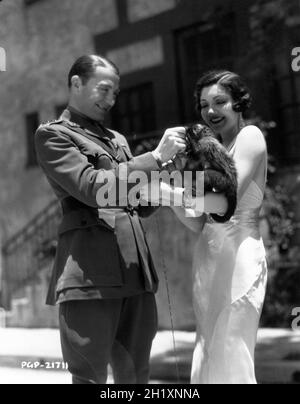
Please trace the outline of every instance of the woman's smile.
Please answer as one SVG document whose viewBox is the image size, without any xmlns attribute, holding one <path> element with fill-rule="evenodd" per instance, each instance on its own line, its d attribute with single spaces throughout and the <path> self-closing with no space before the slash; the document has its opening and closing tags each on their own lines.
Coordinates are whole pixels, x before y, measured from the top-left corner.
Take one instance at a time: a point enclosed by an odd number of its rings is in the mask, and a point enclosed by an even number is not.
<svg viewBox="0 0 300 404">
<path fill-rule="evenodd" d="M 225 117 L 209 117 L 209 125 L 214 128 L 218 128 L 224 124 L 226 120 Z"/>
</svg>

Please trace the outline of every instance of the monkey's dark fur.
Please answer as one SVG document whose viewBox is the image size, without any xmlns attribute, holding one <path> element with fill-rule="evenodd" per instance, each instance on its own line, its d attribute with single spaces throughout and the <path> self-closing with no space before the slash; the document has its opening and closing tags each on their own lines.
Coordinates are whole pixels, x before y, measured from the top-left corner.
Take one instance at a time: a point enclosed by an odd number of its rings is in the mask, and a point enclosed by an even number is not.
<svg viewBox="0 0 300 404">
<path fill-rule="evenodd" d="M 214 192 L 223 193 L 227 199 L 228 205 L 227 211 L 224 216 L 213 214 L 209 215 L 217 222 L 222 223 L 228 221 L 233 215 L 235 211 L 237 203 L 237 173 L 233 160 L 222 145 L 216 138 L 212 131 L 206 126 L 197 124 L 186 128 L 187 150 L 187 154 L 195 163 L 196 170 L 204 171 L 204 192 Z"/>
</svg>

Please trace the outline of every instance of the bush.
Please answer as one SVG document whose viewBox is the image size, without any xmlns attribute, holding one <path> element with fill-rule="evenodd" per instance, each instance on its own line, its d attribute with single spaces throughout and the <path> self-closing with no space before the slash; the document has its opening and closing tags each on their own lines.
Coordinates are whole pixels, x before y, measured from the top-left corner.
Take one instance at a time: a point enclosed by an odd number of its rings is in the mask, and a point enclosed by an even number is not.
<svg viewBox="0 0 300 404">
<path fill-rule="evenodd" d="M 297 246 L 292 246 L 292 241 L 296 228 L 297 224 L 294 219 L 294 213 L 291 207 L 295 201 L 294 197 L 290 196 L 286 187 L 276 183 L 276 162 L 273 156 L 269 156 L 268 173 L 268 181 L 265 192 L 265 196 L 261 213 L 261 223 L 265 231 L 264 243 L 266 248 L 268 267 L 268 284 L 265 302 L 261 320 L 261 325 L 271 327 L 290 327 L 292 319 L 291 314 L 293 307 L 300 304 L 300 273 L 299 269 L 300 265 L 300 248 Z M 261 118 L 257 117 L 250 121 L 259 127 L 267 138 L 269 132 L 277 125 L 273 122 L 264 122 Z"/>
</svg>

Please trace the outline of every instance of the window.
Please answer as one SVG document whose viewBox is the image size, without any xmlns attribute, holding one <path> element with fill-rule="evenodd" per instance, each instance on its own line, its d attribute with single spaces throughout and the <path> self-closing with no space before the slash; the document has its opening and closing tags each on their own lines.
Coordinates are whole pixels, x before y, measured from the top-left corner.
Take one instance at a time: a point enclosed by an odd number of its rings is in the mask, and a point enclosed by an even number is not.
<svg viewBox="0 0 300 404">
<path fill-rule="evenodd" d="M 27 147 L 27 160 L 26 167 L 28 168 L 33 167 L 37 165 L 37 159 L 34 140 L 35 132 L 39 125 L 39 119 L 38 114 L 39 113 L 36 112 L 29 114 L 26 115 L 26 125 Z"/>
<path fill-rule="evenodd" d="M 128 89 L 122 90 L 118 97 L 115 105 L 111 112 L 111 119 L 112 127 L 126 136 L 132 136 L 137 135 L 157 129 L 156 128 L 155 111 L 153 89 L 152 83 L 145 83 Z"/>
<path fill-rule="evenodd" d="M 180 86 L 179 90 L 181 97 L 181 107 L 182 115 L 181 120 L 185 122 L 191 122 L 195 120 L 194 105 L 193 95 L 196 82 L 199 76 L 206 71 L 216 68 L 223 69 L 234 69 L 233 62 L 236 56 L 236 50 L 235 17 L 233 13 L 230 13 L 222 15 L 216 15 L 212 20 L 205 23 L 201 23 L 177 32 L 176 37 L 178 66 L 179 80 Z"/>
</svg>

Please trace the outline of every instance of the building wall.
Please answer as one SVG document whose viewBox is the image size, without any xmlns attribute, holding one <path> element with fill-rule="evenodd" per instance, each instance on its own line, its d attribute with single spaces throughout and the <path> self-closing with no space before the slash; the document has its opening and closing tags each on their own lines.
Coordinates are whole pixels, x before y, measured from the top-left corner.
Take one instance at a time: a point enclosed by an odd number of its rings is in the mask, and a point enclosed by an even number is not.
<svg viewBox="0 0 300 404">
<path fill-rule="evenodd" d="M 129 2 L 120 1 L 123 5 L 123 17 L 117 30 L 101 33 L 95 37 L 95 47 L 98 52 L 106 55 L 118 65 L 123 73 L 121 81 L 121 89 L 129 88 L 135 85 L 147 82 L 153 82 L 155 102 L 157 114 L 157 127 L 162 128 L 182 123 L 185 118 L 182 113 L 182 107 L 181 80 L 187 81 L 189 77 L 181 77 L 179 69 L 178 52 L 176 39 L 183 28 L 191 27 L 198 23 L 204 25 L 217 9 L 230 11 L 235 10 L 238 16 L 236 23 L 240 34 L 237 38 L 237 50 L 244 51 L 242 44 L 247 35 L 246 24 L 247 13 L 245 5 L 252 2 L 248 0 L 242 4 L 236 0 L 212 0 L 200 0 L 162 1 L 159 8 L 155 2 L 137 0 Z M 165 9 L 164 12 L 153 14 L 154 10 Z M 138 5 L 135 10 L 130 10 L 131 5 Z M 193 90 L 188 96 L 193 100 Z M 140 18 L 136 17 L 137 9 L 140 14 Z M 142 6 L 149 4 L 142 12 Z M 147 18 L 144 14 L 148 12 Z"/>
<path fill-rule="evenodd" d="M 26 169 L 26 144 L 25 115 L 37 111 L 41 122 L 55 119 L 55 107 L 66 103 L 68 96 L 66 82 L 68 69 L 75 59 L 82 54 L 94 52 L 93 37 L 96 33 L 106 32 L 117 27 L 118 21 L 115 0 L 88 0 L 83 2 L 76 0 L 55 0 L 49 1 L 41 0 L 26 7 L 23 0 L 3 1 L 0 6 L 0 46 L 6 50 L 7 58 L 7 72 L 1 72 L 0 105 L 1 135 L 2 152 L 0 158 L 1 177 L 0 181 L 1 189 L 0 198 L 2 229 L 5 238 L 19 229 L 54 197 L 40 169 L 34 168 Z"/>
<path fill-rule="evenodd" d="M 51 270 L 51 264 L 49 263 L 48 265 L 40 270 L 35 278 L 34 282 L 29 283 L 23 288 L 15 292 L 12 297 L 11 307 L 9 311 L 6 311 L 6 327 L 12 327 L 39 328 L 54 328 L 58 327 L 58 306 L 45 306 L 45 298 L 47 291 L 49 279 L 49 275 Z"/>
</svg>

